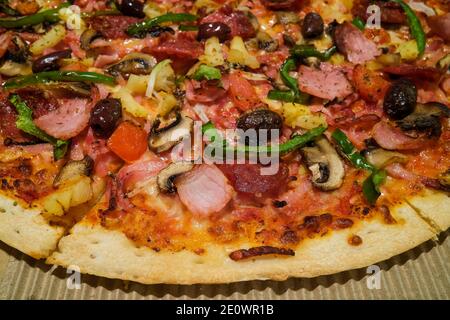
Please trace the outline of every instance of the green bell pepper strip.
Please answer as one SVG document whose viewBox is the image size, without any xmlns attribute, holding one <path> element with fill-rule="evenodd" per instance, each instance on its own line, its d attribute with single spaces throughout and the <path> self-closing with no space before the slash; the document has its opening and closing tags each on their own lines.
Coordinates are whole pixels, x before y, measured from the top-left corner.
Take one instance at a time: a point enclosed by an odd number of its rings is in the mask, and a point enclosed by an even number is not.
<svg viewBox="0 0 450 320">
<path fill-rule="evenodd" d="M 221 72 L 219 69 L 205 65 L 200 65 L 200 66 L 196 71 L 193 76 L 193 79 L 199 81 L 206 79 L 207 80 L 220 80 L 221 78 Z"/>
<path fill-rule="evenodd" d="M 337 47 L 333 46 L 326 50 L 322 52 L 318 50 L 312 45 L 295 45 L 294 47 L 290 49 L 290 52 L 291 56 L 297 59 L 302 59 L 310 57 L 315 57 L 321 60 L 322 61 L 328 61 L 337 51 Z"/>
<path fill-rule="evenodd" d="M 198 17 L 194 15 L 186 13 L 169 13 L 159 16 L 136 23 L 128 27 L 126 31 L 129 35 L 134 36 L 142 36 L 152 28 L 162 23 L 169 22 L 191 22 L 196 21 Z"/>
<path fill-rule="evenodd" d="M 357 17 L 353 19 L 352 24 L 358 28 L 358 29 L 363 30 L 365 29 L 365 23 L 361 18 Z"/>
<path fill-rule="evenodd" d="M 60 21 L 59 13 L 60 9 L 68 7 L 72 4 L 69 3 L 64 3 L 54 9 L 45 10 L 32 15 L 15 18 L 4 18 L 0 19 L 0 27 L 8 29 L 12 29 L 33 26 L 45 22 L 49 22 L 54 23 Z"/>
<path fill-rule="evenodd" d="M 337 128 L 332 134 L 332 138 L 336 141 L 339 147 L 353 165 L 358 168 L 367 170 L 371 172 L 371 174 L 363 183 L 362 187 L 364 196 L 369 203 L 373 205 L 376 201 L 380 195 L 379 186 L 385 182 L 386 176 L 386 172 L 383 170 L 379 170 L 368 162 L 358 151 L 347 137 L 344 132 Z"/>
<path fill-rule="evenodd" d="M 227 145 L 225 141 L 222 138 L 221 134 L 215 128 L 213 123 L 207 121 L 202 127 L 202 134 L 206 135 L 209 140 L 213 143 L 222 143 L 225 148 L 224 150 L 225 154 L 236 153 L 263 153 L 269 154 L 273 152 L 278 152 L 282 154 L 288 153 L 302 147 L 309 142 L 312 141 L 324 133 L 326 129 L 323 125 L 310 130 L 305 133 L 301 135 L 295 135 L 289 140 L 284 143 L 277 146 L 247 146 L 241 145 L 234 147 Z"/>
<path fill-rule="evenodd" d="M 411 7 L 402 0 L 390 0 L 390 1 L 398 3 L 402 8 L 406 15 L 409 25 L 412 36 L 415 38 L 420 57 L 425 52 L 426 44 L 426 36 L 420 21 L 419 19 Z"/>
<path fill-rule="evenodd" d="M 16 121 L 16 127 L 24 132 L 33 136 L 41 140 L 49 143 L 54 146 L 54 158 L 57 160 L 63 157 L 67 151 L 69 143 L 68 141 L 62 140 L 57 139 L 49 135 L 37 127 L 34 123 L 32 117 L 32 110 L 22 101 L 18 95 L 12 94 L 9 99 L 16 109 L 18 113 L 18 117 Z"/>
<path fill-rule="evenodd" d="M 198 26 L 192 25 L 179 25 L 178 30 L 183 31 L 197 31 L 199 30 Z"/>
<path fill-rule="evenodd" d="M 282 90 L 275 90 L 275 89 L 269 91 L 267 97 L 272 100 L 276 100 L 286 102 L 295 102 L 296 98 L 294 92 L 289 90 L 288 91 Z"/>
<path fill-rule="evenodd" d="M 280 75 L 282 80 L 287 87 L 293 92 L 294 98 L 294 102 L 302 103 L 303 104 L 307 103 L 309 99 L 309 95 L 305 94 L 299 90 L 297 79 L 290 76 L 289 72 L 296 70 L 297 66 L 294 58 L 290 57 L 283 64 L 280 70 Z"/>
<path fill-rule="evenodd" d="M 92 72 L 68 71 L 49 71 L 29 75 L 16 77 L 8 80 L 2 85 L 5 90 L 15 89 L 37 84 L 51 82 L 51 81 L 74 82 L 88 82 L 101 83 L 109 85 L 114 85 L 116 80 L 112 77 L 98 73 Z"/>
<path fill-rule="evenodd" d="M 348 138 L 342 130 L 336 129 L 332 134 L 333 139 L 335 140 L 342 151 L 353 165 L 358 168 L 368 170 L 372 172 L 376 170 L 374 166 L 367 162 L 367 160 L 361 155 Z"/>
</svg>

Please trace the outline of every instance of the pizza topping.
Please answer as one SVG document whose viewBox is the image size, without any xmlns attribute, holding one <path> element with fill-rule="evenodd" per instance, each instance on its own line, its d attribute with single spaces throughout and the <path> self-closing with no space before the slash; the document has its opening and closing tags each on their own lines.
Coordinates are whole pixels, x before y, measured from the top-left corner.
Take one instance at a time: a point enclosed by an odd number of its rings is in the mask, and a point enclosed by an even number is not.
<svg viewBox="0 0 450 320">
<path fill-rule="evenodd" d="M 162 125 L 165 127 L 161 127 L 161 122 L 165 120 L 161 118 L 155 119 L 148 138 L 148 142 L 149 148 L 157 153 L 160 153 L 168 150 L 181 141 L 185 137 L 189 136 L 193 129 L 193 125 L 194 123 L 192 119 L 186 116 L 182 115 L 178 111 L 171 115 L 175 117 L 167 120 L 168 122 Z"/>
<path fill-rule="evenodd" d="M 275 196 L 281 193 L 286 187 L 289 176 L 289 171 L 287 167 L 284 163 L 280 163 L 275 173 L 268 171 L 272 174 L 264 174 L 264 169 L 268 169 L 261 165 L 257 164 L 240 164 L 230 165 L 224 164 L 219 167 L 224 173 L 230 181 L 236 191 L 252 195 L 258 198 L 265 196 Z"/>
<path fill-rule="evenodd" d="M 268 109 L 257 109 L 257 110 L 245 113 L 238 118 L 237 123 L 237 128 L 243 130 L 245 134 L 245 132 L 252 129 L 256 130 L 256 133 L 258 136 L 263 133 L 259 130 L 267 130 L 267 139 L 270 140 L 271 138 L 271 131 L 274 130 L 280 134 L 283 125 L 283 121 L 280 115 L 275 112 Z M 250 144 L 255 145 L 258 143 L 258 139 L 257 141 L 250 141 Z"/>
<path fill-rule="evenodd" d="M 374 166 L 379 169 L 383 168 L 393 163 L 400 162 L 406 162 L 408 159 L 408 157 L 398 152 L 390 151 L 379 148 L 374 149 L 370 149 L 364 152 L 364 154 L 368 162 Z"/>
<path fill-rule="evenodd" d="M 124 31 L 129 27 L 132 26 L 139 21 L 136 17 L 121 16 L 107 15 L 105 16 L 97 16 L 90 19 L 90 27 L 101 34 L 103 38 L 110 39 L 120 39 L 127 38 L 128 34 Z"/>
<path fill-rule="evenodd" d="M 326 138 L 322 137 L 314 141 L 314 146 L 310 146 L 302 148 L 302 151 L 305 156 L 308 167 L 312 174 L 312 181 L 313 185 L 325 191 L 328 191 L 337 189 L 342 185 L 345 172 L 343 163 L 339 157 L 336 151 Z"/>
<path fill-rule="evenodd" d="M 154 28 L 159 26 L 160 24 L 168 22 L 193 22 L 197 20 L 197 17 L 194 15 L 186 13 L 167 13 L 162 15 L 149 19 L 129 25 L 126 29 L 126 33 L 132 36 L 139 37 L 144 37 L 147 32 L 151 32 Z"/>
<path fill-rule="evenodd" d="M 302 65 L 299 70 L 298 84 L 302 91 L 317 97 L 329 100 L 332 100 L 336 98 L 344 98 L 352 93 L 352 86 L 340 69 L 326 63 L 322 63 L 319 70 Z"/>
<path fill-rule="evenodd" d="M 445 13 L 447 14 L 432 16 L 427 18 L 427 21 L 430 28 L 433 33 L 439 36 L 443 39 L 448 42 L 450 42 L 450 13 Z"/>
<path fill-rule="evenodd" d="M 435 81 L 439 80 L 442 76 L 442 70 L 432 67 L 421 66 L 417 66 L 409 64 L 401 64 L 399 65 L 395 65 L 384 67 L 382 71 L 391 75 L 404 77 L 406 78 L 410 78 L 410 80 L 418 80 L 416 79 L 424 80 Z"/>
<path fill-rule="evenodd" d="M 294 5 L 295 6 L 298 1 L 299 0 L 261 0 L 264 6 L 271 10 L 281 10 L 292 9 Z"/>
<path fill-rule="evenodd" d="M 60 67 L 60 63 L 61 59 L 65 59 L 71 57 L 72 50 L 68 49 L 67 50 L 57 51 L 43 56 L 33 61 L 32 68 L 33 73 L 36 73 L 46 71 L 58 70 Z"/>
<path fill-rule="evenodd" d="M 397 125 L 409 136 L 414 137 L 418 137 L 423 135 L 428 138 L 438 137 L 442 134 L 441 123 L 441 118 L 446 117 L 450 117 L 450 109 L 445 105 L 438 103 L 429 103 L 425 104 L 416 104 L 414 112 L 401 120 L 397 121 Z"/>
<path fill-rule="evenodd" d="M 92 171 L 93 167 L 93 160 L 88 155 L 81 160 L 71 160 L 66 163 L 59 173 L 55 178 L 53 182 L 53 187 L 57 187 L 63 183 L 75 178 L 82 176 L 87 176 L 89 177 Z"/>
<path fill-rule="evenodd" d="M 291 249 L 284 248 L 280 248 L 268 246 L 261 246 L 259 247 L 255 247 L 248 249 L 242 249 L 232 252 L 229 256 L 232 260 L 237 261 L 253 258 L 260 256 L 269 255 L 278 255 L 291 256 L 295 256 L 295 252 Z"/>
<path fill-rule="evenodd" d="M 309 12 L 304 18 L 301 31 L 304 38 L 314 38 L 319 36 L 323 33 L 324 29 L 324 22 L 322 18 L 319 14 L 313 12 Z"/>
<path fill-rule="evenodd" d="M 417 90 L 414 84 L 410 81 L 406 79 L 402 79 L 393 83 L 386 93 L 383 106 L 386 113 L 390 118 L 395 120 L 399 120 L 407 116 L 412 113 L 414 109 L 417 102 Z"/>
<path fill-rule="evenodd" d="M 367 12 L 367 8 L 371 5 L 376 4 L 381 10 L 381 16 L 380 18 L 382 23 L 391 24 L 402 24 L 406 23 L 406 17 L 400 5 L 394 2 L 388 1 L 377 1 L 361 0 L 357 0 L 352 9 L 352 14 L 360 18 L 365 21 L 369 18 L 369 14 Z"/>
<path fill-rule="evenodd" d="M 176 190 L 175 183 L 175 179 L 182 174 L 188 172 L 194 168 L 194 164 L 190 162 L 176 162 L 171 164 L 167 167 L 159 172 L 157 179 L 158 186 L 161 191 L 167 193 L 174 193 Z"/>
<path fill-rule="evenodd" d="M 105 138 L 109 138 L 114 131 L 118 123 L 122 116 L 122 105 L 119 99 L 108 98 L 98 101 L 92 110 L 90 116 L 89 124 L 92 129 L 94 133 L 97 137 Z"/>
<path fill-rule="evenodd" d="M 215 212 L 218 212 L 224 208 L 232 198 L 233 190 L 224 174 L 214 165 L 209 165 L 203 164 L 198 166 L 176 179 L 175 184 L 181 201 L 192 213 L 205 216 Z"/>
<path fill-rule="evenodd" d="M 66 140 L 76 136 L 84 130 L 88 126 L 89 120 L 89 111 L 87 108 L 88 101 L 84 99 L 66 99 L 60 103 L 61 105 L 58 109 L 51 112 L 34 120 L 34 123 L 42 130 L 51 136 L 60 139 Z"/>
<path fill-rule="evenodd" d="M 254 37 L 256 33 L 255 29 L 250 20 L 248 16 L 244 12 L 237 10 L 233 10 L 230 6 L 226 5 L 215 12 L 201 19 L 200 24 L 220 22 L 226 24 L 230 28 L 232 37 L 236 36 L 240 36 L 244 39 L 248 39 Z"/>
<path fill-rule="evenodd" d="M 424 147 L 430 143 L 427 139 L 418 139 L 410 137 L 406 135 L 398 128 L 394 127 L 385 121 L 381 121 L 373 127 L 373 137 L 378 144 L 383 148 L 389 150 L 410 150 L 419 149 Z"/>
<path fill-rule="evenodd" d="M 230 39 L 231 35 L 231 29 L 226 23 L 220 22 L 206 22 L 208 23 L 203 23 L 199 25 L 199 27 L 197 39 L 200 40 L 206 40 L 212 37 L 217 37 L 221 43 L 222 42 L 223 42 Z"/>
<path fill-rule="evenodd" d="M 59 14 L 60 9 L 66 7 L 70 6 L 70 2 L 65 2 L 56 8 L 52 9 L 44 10 L 34 14 L 16 18 L 0 18 L 0 27 L 8 29 L 13 29 L 34 26 L 45 22 L 54 23 L 60 21 Z"/>
<path fill-rule="evenodd" d="M 144 130 L 128 121 L 125 121 L 120 124 L 113 133 L 108 140 L 107 144 L 110 149 L 123 160 L 129 163 L 138 160 L 147 149 L 147 134 Z"/>
<path fill-rule="evenodd" d="M 118 9 L 125 15 L 139 18 L 143 18 L 145 17 L 144 8 L 144 4 L 142 1 L 136 0 L 122 0 L 118 6 Z"/>
<path fill-rule="evenodd" d="M 153 68 L 156 64 L 156 59 L 150 55 L 139 53 L 131 53 L 123 58 L 121 61 L 107 68 L 107 72 L 112 75 L 116 76 L 121 75 L 126 78 L 128 78 L 130 74 L 143 75 L 150 74 Z"/>
<path fill-rule="evenodd" d="M 345 55 L 349 61 L 356 64 L 360 64 L 373 59 L 377 56 L 381 54 L 375 43 L 365 37 L 363 33 L 357 28 L 349 22 L 345 22 L 342 24 L 337 26 L 334 32 L 334 40 L 337 47 L 340 52 Z"/>
</svg>

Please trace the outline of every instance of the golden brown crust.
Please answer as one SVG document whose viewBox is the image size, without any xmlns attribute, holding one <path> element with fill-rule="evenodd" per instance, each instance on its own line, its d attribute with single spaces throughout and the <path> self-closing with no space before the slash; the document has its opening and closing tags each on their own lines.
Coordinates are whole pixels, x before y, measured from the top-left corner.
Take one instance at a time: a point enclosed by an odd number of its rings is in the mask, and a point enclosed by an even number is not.
<svg viewBox="0 0 450 320">
<path fill-rule="evenodd" d="M 14 200 L 4 195 L 0 194 L 0 240 L 26 254 L 38 259 L 48 257 L 56 248 L 58 242 L 64 233 L 63 227 L 51 226 L 48 221 L 44 219 L 38 209 L 25 209 Z"/>
<path fill-rule="evenodd" d="M 295 257 L 265 257 L 236 262 L 230 259 L 228 255 L 235 250 L 247 247 L 244 243 L 238 246 L 210 245 L 206 247 L 206 253 L 200 255 L 187 251 L 175 252 L 156 252 L 146 247 L 137 248 L 131 241 L 118 231 L 107 230 L 99 226 L 94 226 L 84 221 L 74 227 L 70 235 L 61 239 L 57 252 L 47 259 L 48 263 L 64 266 L 77 265 L 82 272 L 112 278 L 116 278 L 144 283 L 171 283 L 182 284 L 205 283 L 223 283 L 259 279 L 283 280 L 289 277 L 313 277 L 367 266 L 389 258 L 410 249 L 435 236 L 434 230 L 416 214 L 414 210 L 406 204 L 391 208 L 391 212 L 398 224 L 388 225 L 379 220 L 363 221 L 357 224 L 353 228 L 334 232 L 321 238 L 304 240 L 297 249 Z M 357 246 L 349 245 L 348 238 L 357 234 L 363 242 Z"/>
<path fill-rule="evenodd" d="M 435 228 L 437 232 L 446 231 L 450 226 L 450 195 L 447 193 L 431 190 L 427 190 L 419 195 L 414 196 L 407 199 L 408 203 L 420 214 L 422 218 L 428 222 Z"/>
</svg>

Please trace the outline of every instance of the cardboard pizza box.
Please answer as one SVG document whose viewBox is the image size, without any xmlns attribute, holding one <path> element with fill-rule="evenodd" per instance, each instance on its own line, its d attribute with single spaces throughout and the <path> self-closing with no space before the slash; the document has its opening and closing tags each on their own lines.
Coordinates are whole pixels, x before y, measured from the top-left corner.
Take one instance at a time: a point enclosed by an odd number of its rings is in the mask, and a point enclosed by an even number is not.
<svg viewBox="0 0 450 320">
<path fill-rule="evenodd" d="M 187 286 L 165 285 L 147 285 L 86 275 L 80 275 L 75 272 L 61 268 L 56 268 L 28 257 L 0 242 L 0 299 L 240 299 L 400 299 L 450 299 L 450 293 L 450 236 L 449 230 L 434 241 L 430 241 L 412 250 L 388 260 L 366 268 L 341 273 L 331 276 L 324 276 L 312 279 L 291 279 L 282 282 L 270 281 L 259 281 L 243 282 L 225 285 L 197 285 Z"/>
</svg>

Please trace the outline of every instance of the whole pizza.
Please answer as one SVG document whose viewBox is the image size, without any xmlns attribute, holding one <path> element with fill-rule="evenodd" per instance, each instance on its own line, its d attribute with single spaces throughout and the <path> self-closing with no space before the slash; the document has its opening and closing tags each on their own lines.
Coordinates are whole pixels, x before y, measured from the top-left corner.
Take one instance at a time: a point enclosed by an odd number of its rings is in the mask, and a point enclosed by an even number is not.
<svg viewBox="0 0 450 320">
<path fill-rule="evenodd" d="M 84 273 L 145 283 L 222 283 L 258 279 L 284 280 L 289 277 L 313 277 L 371 265 L 415 247 L 447 230 L 450 225 L 450 13 L 448 0 L 328 0 L 98 0 L 0 0 L 0 240 L 34 258 L 65 267 L 76 267 Z"/>
</svg>

